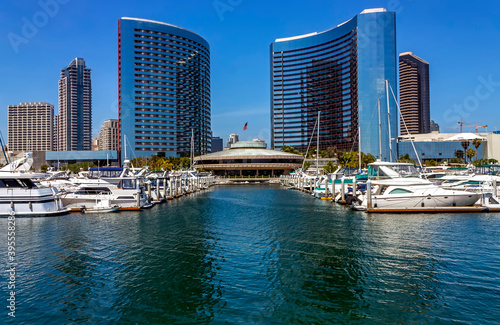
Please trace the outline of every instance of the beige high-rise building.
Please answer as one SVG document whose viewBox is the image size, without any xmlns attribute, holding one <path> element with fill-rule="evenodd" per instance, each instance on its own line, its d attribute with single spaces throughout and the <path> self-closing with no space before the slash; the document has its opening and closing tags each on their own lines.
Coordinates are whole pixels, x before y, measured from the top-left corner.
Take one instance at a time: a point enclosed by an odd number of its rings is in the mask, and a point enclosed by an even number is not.
<svg viewBox="0 0 500 325">
<path fill-rule="evenodd" d="M 105 121 L 102 126 L 99 136 L 99 150 L 118 150 L 118 119 L 111 119 Z"/>
<path fill-rule="evenodd" d="M 430 99 L 429 76 L 429 63 L 410 52 L 404 52 L 399 55 L 400 98 L 400 108 L 401 112 L 400 125 L 400 135 L 415 134 L 421 134 L 430 133 Z"/>
<path fill-rule="evenodd" d="M 54 106 L 48 103 L 42 102 L 32 102 L 28 103 L 21 103 L 18 105 L 8 105 L 8 148 L 12 151 L 51 151 L 53 148 L 54 126 Z"/>
<path fill-rule="evenodd" d="M 92 151 L 99 151 L 100 149 L 100 139 L 98 138 L 93 138 L 92 143 Z"/>
<path fill-rule="evenodd" d="M 84 58 L 75 58 L 66 68 L 61 70 L 61 77 L 59 81 L 59 108 L 57 122 L 57 150 L 62 151 L 87 150 L 91 150 L 92 107 L 91 98 L 91 70 L 86 67 Z"/>
</svg>

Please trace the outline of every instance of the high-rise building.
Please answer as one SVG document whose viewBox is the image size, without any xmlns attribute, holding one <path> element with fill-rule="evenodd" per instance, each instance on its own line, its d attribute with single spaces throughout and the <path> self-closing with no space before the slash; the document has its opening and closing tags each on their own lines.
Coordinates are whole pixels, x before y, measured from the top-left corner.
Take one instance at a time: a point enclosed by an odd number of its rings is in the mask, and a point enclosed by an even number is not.
<svg viewBox="0 0 500 325">
<path fill-rule="evenodd" d="M 430 100 L 429 77 L 429 63 L 416 56 L 411 51 L 399 54 L 400 105 L 401 115 L 400 125 L 401 135 L 430 133 Z"/>
<path fill-rule="evenodd" d="M 228 143 L 227 141 L 226 147 L 230 148 L 232 144 L 237 143 L 239 140 L 239 136 L 240 135 L 232 133 L 234 134 L 230 134 L 229 138 L 228 139 Z"/>
<path fill-rule="evenodd" d="M 50 104 L 42 102 L 33 102 L 29 103 L 21 103 L 18 105 L 8 105 L 8 149 L 14 151 L 49 151 L 53 150 L 53 145 L 54 131 L 53 127 L 54 123 L 54 106 Z"/>
<path fill-rule="evenodd" d="M 149 156 L 159 153 L 167 155 L 189 155 L 192 137 L 195 152 L 203 154 L 210 152 L 211 128 L 210 95 L 210 54 L 208 42 L 198 35 L 185 29 L 162 22 L 133 18 L 122 18 L 118 20 L 119 100 L 119 132 L 120 150 L 133 148 L 135 156 Z"/>
<path fill-rule="evenodd" d="M 99 150 L 118 150 L 118 120 L 114 119 L 104 121 L 99 136 Z"/>
<path fill-rule="evenodd" d="M 100 139 L 98 138 L 93 138 L 92 143 L 91 150 L 93 151 L 97 151 L 101 150 L 100 147 Z"/>
<path fill-rule="evenodd" d="M 312 137 L 316 138 L 316 130 L 319 130 L 319 145 L 321 150 L 331 147 L 346 150 L 360 150 L 366 153 L 370 153 L 383 160 L 394 160 L 396 156 L 395 139 L 398 133 L 397 126 L 398 117 L 394 100 L 386 101 L 386 81 L 396 93 L 396 76 L 397 70 L 395 13 L 382 8 L 365 10 L 348 21 L 326 31 L 275 40 L 270 46 L 271 60 L 271 148 L 280 148 L 285 145 L 294 147 L 305 152 Z M 320 123 L 317 127 L 318 113 L 320 111 Z M 378 111 L 380 105 L 380 122 Z"/>
<path fill-rule="evenodd" d="M 430 120 L 430 132 L 434 132 L 435 131 L 439 132 L 440 131 L 439 124 L 432 120 Z"/>
<path fill-rule="evenodd" d="M 212 154 L 214 152 L 222 151 L 223 149 L 223 139 L 219 137 L 212 137 L 211 142 L 211 150 Z"/>
<path fill-rule="evenodd" d="M 92 108 L 91 75 L 91 69 L 86 67 L 84 59 L 80 58 L 75 58 L 67 67 L 61 70 L 61 77 L 59 81 L 59 108 L 57 120 L 57 140 L 58 144 L 56 149 L 60 151 L 91 150 Z"/>
</svg>

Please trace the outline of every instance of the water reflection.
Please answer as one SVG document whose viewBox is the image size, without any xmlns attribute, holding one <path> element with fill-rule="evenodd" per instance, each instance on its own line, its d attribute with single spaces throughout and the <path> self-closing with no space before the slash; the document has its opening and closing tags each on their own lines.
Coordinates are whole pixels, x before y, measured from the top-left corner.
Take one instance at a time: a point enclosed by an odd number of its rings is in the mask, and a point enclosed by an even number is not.
<svg viewBox="0 0 500 325">
<path fill-rule="evenodd" d="M 476 322 L 493 325 L 500 316 L 495 302 L 500 295 L 500 282 L 497 275 L 500 268 L 500 217 L 496 215 L 473 216 L 469 215 L 371 215 L 356 213 L 326 201 L 315 200 L 305 193 L 269 186 L 227 186 L 185 197 L 140 213 L 126 213 L 103 215 L 72 215 L 54 218 L 18 219 L 17 247 L 19 254 L 19 318 L 28 323 L 217 323 L 245 324 L 262 323 L 419 323 Z M 6 233 L 1 233 L 0 240 L 6 242 Z M 0 224 L 5 230 L 6 222 L 3 218 Z M 6 278 L 2 272 L 0 279 L 5 284 Z"/>
</svg>

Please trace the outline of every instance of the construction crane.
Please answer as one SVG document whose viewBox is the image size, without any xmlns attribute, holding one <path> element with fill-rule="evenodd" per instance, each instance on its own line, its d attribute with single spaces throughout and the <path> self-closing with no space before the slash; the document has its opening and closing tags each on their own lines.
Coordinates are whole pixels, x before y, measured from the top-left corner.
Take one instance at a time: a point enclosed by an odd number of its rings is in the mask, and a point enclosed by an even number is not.
<svg viewBox="0 0 500 325">
<path fill-rule="evenodd" d="M 463 133 L 463 125 L 467 125 L 470 123 L 463 122 L 461 118 L 460 121 L 457 123 L 461 126 L 457 127 L 446 127 L 451 129 L 454 128 L 452 129 L 460 128 L 460 133 Z"/>
<path fill-rule="evenodd" d="M 467 128 L 472 128 L 476 127 L 475 128 L 476 133 L 478 133 L 478 128 L 485 128 L 486 130 L 487 126 L 488 125 L 478 126 L 476 121 L 475 126 L 467 126 Z"/>
</svg>

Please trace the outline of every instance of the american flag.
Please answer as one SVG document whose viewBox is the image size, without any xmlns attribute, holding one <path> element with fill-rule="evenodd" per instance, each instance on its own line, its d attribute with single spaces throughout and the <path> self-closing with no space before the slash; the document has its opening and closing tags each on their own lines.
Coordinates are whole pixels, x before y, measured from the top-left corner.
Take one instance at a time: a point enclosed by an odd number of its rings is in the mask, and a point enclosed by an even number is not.
<svg viewBox="0 0 500 325">
<path fill-rule="evenodd" d="M 248 124 L 248 122 L 246 122 L 243 128 L 243 131 L 247 130 Z"/>
</svg>

